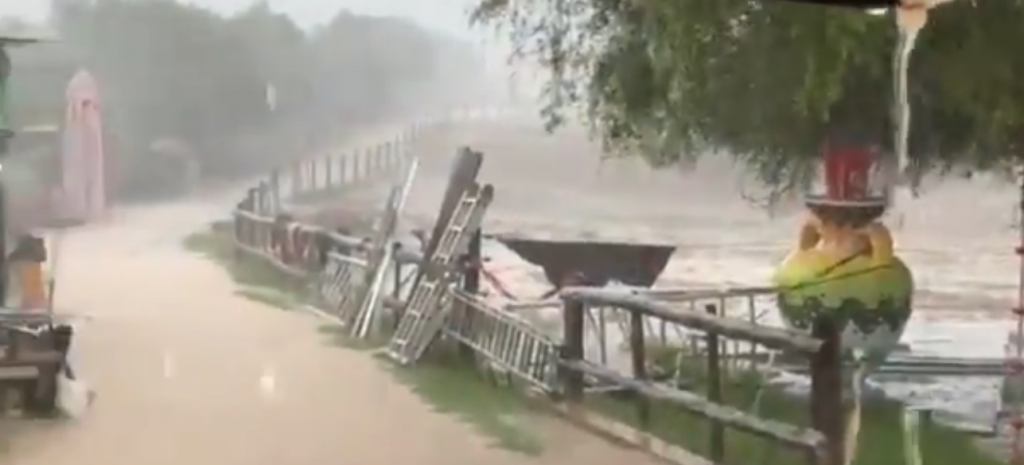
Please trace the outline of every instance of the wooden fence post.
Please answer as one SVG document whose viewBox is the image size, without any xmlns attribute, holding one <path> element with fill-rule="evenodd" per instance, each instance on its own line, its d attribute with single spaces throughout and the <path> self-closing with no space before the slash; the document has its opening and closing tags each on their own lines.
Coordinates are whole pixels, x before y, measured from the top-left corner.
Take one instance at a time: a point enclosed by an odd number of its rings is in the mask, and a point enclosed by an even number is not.
<svg viewBox="0 0 1024 465">
<path fill-rule="evenodd" d="M 391 244 L 393 251 L 392 258 L 394 265 L 392 297 L 397 300 L 401 299 L 402 283 L 403 282 L 402 275 L 403 269 L 405 264 L 401 261 L 397 259 L 398 253 L 401 248 L 401 243 L 396 241 Z"/>
<path fill-rule="evenodd" d="M 469 243 L 462 272 L 462 287 L 466 294 L 475 296 L 479 294 L 481 286 L 480 285 L 482 258 L 482 232 L 478 228 L 472 235 Z M 463 309 L 461 324 L 469 327 L 473 327 L 474 312 Z M 475 352 L 471 346 L 463 345 L 459 348 L 466 360 L 473 360 L 475 357 Z"/>
<path fill-rule="evenodd" d="M 406 154 L 406 136 L 403 135 L 401 139 L 394 144 L 394 149 L 391 153 L 391 166 L 395 168 L 401 168 L 402 162 L 405 158 L 401 156 Z"/>
<path fill-rule="evenodd" d="M 379 151 L 379 144 L 366 148 L 364 157 L 365 155 L 364 169 L 365 173 L 364 178 L 370 179 L 375 173 L 376 171 L 376 163 L 377 155 Z"/>
<path fill-rule="evenodd" d="M 584 336 L 585 306 L 583 302 L 569 299 L 564 301 L 563 310 L 563 344 L 561 348 L 560 358 L 565 361 L 576 362 L 584 360 Z M 566 399 L 571 402 L 582 402 L 584 394 L 584 378 L 582 373 L 574 369 L 559 368 L 560 378 Z"/>
<path fill-rule="evenodd" d="M 252 241 L 251 221 L 247 218 L 241 215 L 236 215 L 235 228 L 235 238 L 236 242 L 243 245 L 250 246 Z M 255 189 L 253 188 L 246 191 L 246 196 L 238 206 L 238 210 L 244 212 L 254 212 Z M 236 260 L 241 258 L 241 252 L 236 246 L 235 253 Z"/>
<path fill-rule="evenodd" d="M 263 215 L 263 204 L 265 196 L 266 186 L 264 181 L 260 181 L 252 191 L 253 193 L 253 200 L 252 202 L 253 208 L 250 210 L 254 213 L 258 215 Z"/>
<path fill-rule="evenodd" d="M 811 397 L 810 401 L 812 428 L 822 433 L 826 439 L 826 449 L 818 461 L 823 465 L 843 465 L 845 461 L 845 433 L 843 395 L 843 371 L 841 337 L 838 325 L 834 319 L 828 316 L 815 318 L 812 330 L 812 336 L 823 341 L 820 351 L 813 356 L 810 363 L 811 383 Z"/>
<path fill-rule="evenodd" d="M 386 160 L 385 159 L 388 170 L 392 170 L 398 166 L 397 159 L 398 161 L 398 154 L 402 145 L 402 141 L 400 137 L 397 141 L 393 141 L 388 144 L 388 148 Z"/>
<path fill-rule="evenodd" d="M 271 199 L 274 214 L 280 209 L 281 200 L 280 189 L 280 172 L 278 168 L 271 171 L 269 179 L 269 183 Z"/>
<path fill-rule="evenodd" d="M 290 173 L 289 174 L 292 181 L 291 183 L 290 196 L 294 198 L 301 193 L 302 189 L 301 182 L 301 164 L 296 161 L 291 164 L 288 169 Z"/>
<path fill-rule="evenodd" d="M 633 377 L 638 380 L 645 381 L 648 379 L 646 363 L 646 350 L 644 318 L 642 313 L 635 311 L 630 311 L 630 345 Z M 642 395 L 636 395 L 635 398 L 637 410 L 637 419 L 638 423 L 644 431 L 649 431 L 650 419 L 650 403 L 648 398 Z"/>
<path fill-rule="evenodd" d="M 309 190 L 312 195 L 318 192 L 319 186 L 318 177 L 320 169 L 318 161 L 316 158 L 308 159 L 308 168 L 309 174 L 308 176 L 310 188 Z"/>
<path fill-rule="evenodd" d="M 331 155 L 324 156 L 325 177 L 325 181 L 324 186 L 325 190 L 330 190 L 333 186 L 333 161 Z"/>
<path fill-rule="evenodd" d="M 723 403 L 723 392 L 720 353 L 720 345 L 719 336 L 715 333 L 709 331 L 706 335 L 707 367 L 707 397 L 709 401 L 719 404 Z M 725 426 L 719 422 L 712 420 L 709 432 L 709 459 L 714 463 L 724 463 L 725 449 Z M 719 311 L 715 304 L 709 304 L 704 307 L 707 314 L 717 316 Z"/>
<path fill-rule="evenodd" d="M 383 143 L 378 145 L 374 158 L 374 175 L 378 175 L 380 172 L 384 171 L 385 164 L 384 159 L 387 153 L 388 147 L 387 143 Z"/>
<path fill-rule="evenodd" d="M 397 141 L 393 141 L 390 145 L 390 148 L 388 160 L 389 169 L 393 169 L 397 168 L 400 164 L 400 159 L 399 155 L 401 154 L 404 143 L 404 139 L 399 138 Z"/>
<path fill-rule="evenodd" d="M 361 167 L 359 174 L 359 181 L 365 181 L 370 175 L 372 171 L 372 167 L 373 149 L 368 147 L 362 150 L 362 159 L 360 163 Z"/>
<path fill-rule="evenodd" d="M 361 162 L 362 154 L 360 154 L 358 149 L 352 152 L 352 182 L 353 184 L 359 181 L 359 174 L 360 170 L 358 166 L 362 164 Z"/>
<path fill-rule="evenodd" d="M 232 250 L 232 255 L 233 259 L 236 263 L 240 261 L 243 253 L 238 245 L 240 244 L 244 244 L 243 240 L 244 234 L 244 218 L 236 211 L 233 216 L 234 219 L 233 224 L 233 232 L 234 238 Z"/>
<path fill-rule="evenodd" d="M 307 173 L 307 182 L 308 182 L 306 191 L 311 194 L 316 192 L 317 188 L 317 167 L 316 158 L 308 160 L 305 164 Z"/>
<path fill-rule="evenodd" d="M 348 175 L 348 167 L 350 156 L 350 154 L 342 154 L 339 160 L 339 187 L 343 186 L 347 183 Z"/>
<path fill-rule="evenodd" d="M 375 163 L 377 152 L 379 148 L 379 145 L 375 145 L 368 147 L 364 150 L 363 173 L 363 180 L 368 179 L 372 177 L 375 172 Z"/>
</svg>

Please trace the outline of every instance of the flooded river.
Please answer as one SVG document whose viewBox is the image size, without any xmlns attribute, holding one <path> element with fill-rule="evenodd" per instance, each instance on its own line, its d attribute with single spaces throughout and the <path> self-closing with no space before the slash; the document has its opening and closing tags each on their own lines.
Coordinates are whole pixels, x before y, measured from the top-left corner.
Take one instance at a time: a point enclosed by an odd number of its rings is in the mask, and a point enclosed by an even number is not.
<svg viewBox="0 0 1024 465">
<path fill-rule="evenodd" d="M 405 227 L 424 225 L 435 215 L 455 148 L 467 145 L 486 154 L 480 180 L 495 185 L 496 197 L 485 222 L 486 233 L 566 240 L 592 240 L 671 244 L 678 248 L 655 286 L 694 289 L 768 285 L 773 270 L 795 243 L 803 211 L 798 201 L 776 207 L 773 215 L 746 199 L 761 190 L 727 162 L 704 163 L 688 173 L 675 168 L 655 172 L 635 160 L 600 161 L 599 150 L 583 133 L 570 131 L 548 136 L 535 125 L 476 123 L 461 126 L 457 132 L 435 137 L 422 151 L 420 171 L 407 205 Z M 913 271 L 916 286 L 915 313 L 902 339 L 914 354 L 963 357 L 1001 357 L 1014 323 L 1010 309 L 1015 306 L 1021 265 L 1013 250 L 1020 241 L 1016 227 L 1018 196 L 1014 186 L 990 179 L 947 179 L 924 184 L 924 195 L 907 206 L 902 228 L 892 227 L 898 254 Z M 970 416 L 974 422 L 989 423 L 997 407 L 996 392 L 1000 380 L 979 378 L 922 378 L 882 382 L 886 392 L 919 403 L 932 405 Z M 519 300 L 532 300 L 550 289 L 541 269 L 528 264 L 496 242 L 485 243 L 488 267 Z M 555 332 L 561 315 L 554 309 L 535 313 Z M 760 302 L 768 322 L 777 321 L 771 301 Z M 616 327 L 609 327 L 609 337 L 622 339 Z"/>
<path fill-rule="evenodd" d="M 778 208 L 774 216 L 741 196 L 759 190 L 726 162 L 707 163 L 688 173 L 675 169 L 654 172 L 631 160 L 600 162 L 597 148 L 579 131 L 547 136 L 534 127 L 484 127 L 476 127 L 451 136 L 447 143 L 470 146 L 486 154 L 481 180 L 494 184 L 498 196 L 488 215 L 485 231 L 557 239 L 587 239 L 672 244 L 679 247 L 656 285 L 660 287 L 708 288 L 766 285 L 774 269 L 795 242 L 803 211 L 797 202 Z M 990 179 L 956 179 L 926 183 L 923 196 L 908 206 L 902 228 L 893 227 L 898 253 L 913 271 L 916 285 L 915 312 L 902 340 L 916 354 L 965 357 L 1000 357 L 1014 324 L 1010 310 L 1015 304 L 1021 263 L 1013 251 L 1020 238 L 1015 226 L 1018 197 L 1014 186 Z M 969 415 L 978 422 L 989 422 L 996 407 L 997 379 L 933 379 L 916 382 L 885 382 L 886 391 L 921 403 L 934 404 Z M 521 299 L 534 298 L 550 288 L 541 272 L 495 242 L 486 246 L 490 269 Z M 425 161 L 408 208 L 412 216 L 432 217 L 450 158 L 442 157 Z"/>
</svg>

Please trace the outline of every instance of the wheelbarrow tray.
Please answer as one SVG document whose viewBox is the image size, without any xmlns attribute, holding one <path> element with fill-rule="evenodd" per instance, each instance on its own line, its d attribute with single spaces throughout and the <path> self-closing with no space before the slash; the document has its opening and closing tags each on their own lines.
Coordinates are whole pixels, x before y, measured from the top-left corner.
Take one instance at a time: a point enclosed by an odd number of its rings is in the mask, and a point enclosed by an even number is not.
<svg viewBox="0 0 1024 465">
<path fill-rule="evenodd" d="M 632 243 L 563 239 L 540 239 L 514 235 L 497 234 L 491 237 L 531 264 L 543 268 L 546 278 L 552 285 L 561 286 L 566 278 L 575 273 L 585 276 L 587 285 L 602 286 L 612 281 L 636 287 L 651 287 L 664 270 L 669 260 L 676 250 L 676 245 Z"/>
</svg>

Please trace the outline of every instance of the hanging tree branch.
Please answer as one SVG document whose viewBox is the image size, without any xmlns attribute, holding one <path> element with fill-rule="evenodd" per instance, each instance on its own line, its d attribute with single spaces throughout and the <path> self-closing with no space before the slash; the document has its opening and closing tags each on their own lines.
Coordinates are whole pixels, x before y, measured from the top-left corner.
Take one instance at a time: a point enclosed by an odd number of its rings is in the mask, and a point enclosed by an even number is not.
<svg viewBox="0 0 1024 465">
<path fill-rule="evenodd" d="M 499 27 L 517 46 L 520 58 L 535 60 L 551 73 L 543 94 L 547 105 L 543 115 L 555 130 L 568 113 L 581 113 L 612 154 L 643 157 L 654 166 L 666 166 L 685 156 L 732 156 L 777 194 L 799 186 L 827 136 L 838 131 L 891 150 L 891 68 L 895 29 L 891 18 L 868 15 L 860 11 L 784 2 L 749 0 L 481 0 L 473 15 L 474 22 Z M 935 11 L 930 26 L 923 31 L 911 63 L 910 90 L 914 116 L 910 145 L 911 162 L 920 173 L 960 167 L 971 170 L 999 169 L 1020 150 L 1014 143 L 1024 131 L 1024 80 L 1024 58 L 1015 49 L 1024 15 L 1024 0 L 1008 0 L 997 2 L 956 2 Z"/>
</svg>

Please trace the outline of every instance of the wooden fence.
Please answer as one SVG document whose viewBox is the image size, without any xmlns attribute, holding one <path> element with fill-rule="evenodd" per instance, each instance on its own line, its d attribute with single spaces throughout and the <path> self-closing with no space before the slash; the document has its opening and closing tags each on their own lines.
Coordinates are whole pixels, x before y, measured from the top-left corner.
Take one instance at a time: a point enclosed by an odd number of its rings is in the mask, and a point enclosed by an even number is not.
<svg viewBox="0 0 1024 465">
<path fill-rule="evenodd" d="M 282 202 L 286 199 L 297 204 L 330 198 L 350 189 L 363 185 L 384 181 L 400 172 L 408 161 L 410 153 L 416 145 L 421 143 L 424 136 L 445 129 L 446 123 L 442 120 L 430 120 L 411 125 L 394 136 L 378 143 L 294 161 L 271 171 L 265 178 L 250 188 L 245 198 L 236 205 L 236 209 L 268 216 L 286 213 L 286 209 Z"/>
<path fill-rule="evenodd" d="M 559 364 L 565 396 L 569 402 L 581 402 L 584 397 L 585 378 L 590 378 L 628 389 L 636 394 L 636 419 L 642 430 L 650 426 L 651 401 L 669 403 L 711 422 L 707 459 L 714 463 L 726 463 L 725 430 L 729 428 L 761 437 L 805 454 L 810 465 L 841 465 L 845 463 L 841 357 L 838 329 L 823 320 L 815 329 L 813 336 L 797 331 L 756 325 L 748 321 L 718 315 L 719 310 L 711 303 L 704 312 L 684 309 L 633 292 L 591 288 L 567 288 L 562 291 L 563 309 L 563 344 Z M 723 403 L 723 378 L 719 350 L 721 337 L 752 342 L 771 349 L 800 355 L 808 359 L 811 367 L 810 429 L 761 418 Z M 649 362 L 645 318 L 654 318 L 704 332 L 706 336 L 707 396 L 666 387 L 651 380 L 648 372 Z M 631 356 L 632 377 L 584 359 L 585 314 L 588 306 L 614 307 L 630 313 L 629 351 Z"/>
<path fill-rule="evenodd" d="M 479 293 L 480 234 L 453 271 L 461 275 L 447 290 L 447 317 L 442 334 L 449 340 L 455 341 L 485 365 L 561 401 L 558 405 L 582 408 L 588 382 L 615 386 L 635 393 L 636 423 L 642 431 L 650 427 L 652 403 L 672 404 L 711 423 L 706 463 L 725 464 L 727 428 L 753 435 L 804 454 L 808 463 L 819 465 L 844 465 L 843 387 L 838 329 L 823 321 L 810 334 L 761 326 L 749 321 L 721 316 L 722 310 L 711 304 L 702 309 L 688 309 L 641 294 L 593 288 L 568 288 L 561 291 L 563 330 L 561 341 L 543 333 L 513 313 L 489 304 Z M 295 222 L 281 214 L 280 203 L 266 200 L 285 191 L 298 196 L 341 189 L 354 177 L 340 177 L 338 168 L 326 168 L 322 171 L 307 167 L 277 174 L 278 179 L 291 179 L 292 189 L 282 191 L 280 182 L 272 187 L 269 182 L 252 189 L 234 212 L 234 237 L 237 253 L 267 261 L 290 275 L 302 278 L 316 299 L 316 310 L 352 329 L 353 334 L 369 323 L 370 315 L 382 308 L 401 313 L 413 286 L 402 271 L 434 266 L 421 250 L 403 250 L 392 240 L 393 228 L 376 231 L 375 237 L 359 238 Z M 719 349 L 721 339 L 741 340 L 808 359 L 811 378 L 810 429 L 759 417 L 730 406 L 723 400 L 723 377 Z M 648 348 L 650 318 L 705 333 L 707 392 L 703 395 L 670 387 L 651 378 Z M 587 307 L 613 307 L 629 313 L 629 351 L 632 370 L 628 375 L 584 358 L 584 336 Z M 360 161 L 358 166 L 375 166 L 385 172 L 403 164 L 394 160 L 394 148 L 360 153 L 375 153 L 379 161 Z M 382 267 L 392 267 L 389 283 L 375 283 Z M 693 460 L 665 457 L 681 465 L 696 465 Z M 385 298 L 372 298 L 374 285 Z M 308 166 L 340 166 L 322 162 Z"/>
</svg>

